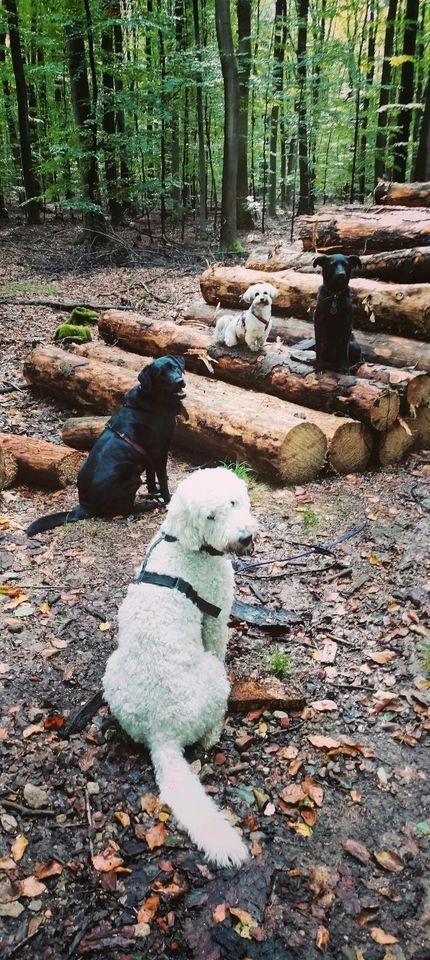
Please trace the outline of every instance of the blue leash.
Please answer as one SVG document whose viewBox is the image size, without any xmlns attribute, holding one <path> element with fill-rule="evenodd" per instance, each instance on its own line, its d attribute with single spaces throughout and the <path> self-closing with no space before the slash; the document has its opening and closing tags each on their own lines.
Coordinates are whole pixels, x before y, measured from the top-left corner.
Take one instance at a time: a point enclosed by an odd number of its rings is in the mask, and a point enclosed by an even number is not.
<svg viewBox="0 0 430 960">
<path fill-rule="evenodd" d="M 267 566 L 275 564 L 288 563 L 305 558 L 315 553 L 327 554 L 335 547 L 342 543 L 347 541 L 357 536 L 365 530 L 369 524 L 368 519 L 362 526 L 353 530 L 337 539 L 331 543 L 323 546 L 315 546 L 301 553 L 285 558 L 268 560 L 246 565 L 242 567 L 237 571 L 237 575 L 241 575 L 246 571 L 254 569 L 258 567 Z"/>
</svg>

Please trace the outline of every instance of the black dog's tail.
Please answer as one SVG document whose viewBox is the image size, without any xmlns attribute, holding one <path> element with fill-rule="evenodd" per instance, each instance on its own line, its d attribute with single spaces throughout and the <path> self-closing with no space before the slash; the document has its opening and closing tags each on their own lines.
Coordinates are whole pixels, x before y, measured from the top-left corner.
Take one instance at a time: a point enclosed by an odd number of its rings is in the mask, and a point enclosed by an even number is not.
<svg viewBox="0 0 430 960">
<path fill-rule="evenodd" d="M 87 509 L 79 505 L 69 511 L 60 512 L 44 516 L 30 524 L 26 531 L 27 535 L 31 537 L 37 534 L 65 524 L 79 521 L 94 516 Z"/>
</svg>

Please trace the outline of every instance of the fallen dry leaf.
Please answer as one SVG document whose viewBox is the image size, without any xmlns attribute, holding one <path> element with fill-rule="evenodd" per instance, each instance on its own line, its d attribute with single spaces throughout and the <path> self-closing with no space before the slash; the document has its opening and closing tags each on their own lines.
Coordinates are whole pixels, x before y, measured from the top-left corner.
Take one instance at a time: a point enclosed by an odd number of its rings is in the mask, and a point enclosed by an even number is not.
<svg viewBox="0 0 430 960">
<path fill-rule="evenodd" d="M 123 864 L 123 859 L 116 854 L 117 853 L 110 848 L 108 848 L 100 854 L 96 855 L 91 858 L 94 867 L 98 872 L 108 873 L 115 870 L 115 869 Z"/>
<path fill-rule="evenodd" d="M 357 803 L 361 804 L 363 799 L 362 794 L 358 791 L 354 789 L 350 791 L 350 793 L 351 799 L 356 803 Z"/>
<path fill-rule="evenodd" d="M 11 848 L 11 854 L 15 862 L 18 862 L 22 857 L 25 851 L 29 841 L 27 839 L 24 835 L 20 834 L 16 838 Z"/>
<path fill-rule="evenodd" d="M 59 875 L 63 872 L 64 866 L 56 860 L 52 860 L 45 864 L 36 864 L 34 872 L 35 876 L 39 879 L 43 879 L 52 876 Z"/>
<path fill-rule="evenodd" d="M 160 847 L 164 844 L 168 832 L 162 821 L 147 830 L 145 833 L 145 838 L 150 850 Z"/>
<path fill-rule="evenodd" d="M 5 856 L 0 858 L 0 871 L 4 871 L 8 870 L 13 869 L 17 866 L 14 860 L 7 856 Z"/>
<path fill-rule="evenodd" d="M 338 741 L 333 738 L 327 736 L 313 735 L 308 735 L 307 740 L 314 746 L 319 749 L 336 749 L 341 747 L 340 741 Z"/>
<path fill-rule="evenodd" d="M 370 935 L 375 942 L 381 945 L 386 945 L 398 943 L 398 939 L 392 935 L 385 932 L 382 928 L 378 927 L 373 927 L 370 932 Z"/>
<path fill-rule="evenodd" d="M 306 794 L 302 788 L 301 784 L 294 784 L 296 783 L 286 786 L 281 793 L 281 797 L 285 803 L 294 805 L 298 803 L 305 798 Z"/>
<path fill-rule="evenodd" d="M 318 927 L 316 937 L 316 945 L 319 950 L 324 954 L 328 946 L 329 938 L 329 931 L 322 925 Z"/>
<path fill-rule="evenodd" d="M 45 884 L 41 882 L 33 876 L 29 876 L 18 882 L 21 896 L 33 898 L 39 896 L 47 890 L 47 888 Z"/>
<path fill-rule="evenodd" d="M 236 908 L 230 907 L 230 914 L 235 917 L 245 926 L 252 926 L 255 922 L 250 914 L 246 911 L 240 908 Z"/>
<path fill-rule="evenodd" d="M 377 918 L 380 912 L 380 905 L 376 903 L 377 904 L 371 904 L 361 909 L 357 917 L 358 924 L 362 926 L 366 925 Z"/>
<path fill-rule="evenodd" d="M 155 895 L 147 898 L 140 906 L 137 913 L 137 923 L 150 923 L 157 911 L 161 899 Z"/>
<path fill-rule="evenodd" d="M 323 802 L 324 793 L 323 788 L 316 784 L 312 778 L 313 777 L 306 777 L 302 784 L 302 787 L 308 797 L 310 797 L 319 808 Z"/>
<path fill-rule="evenodd" d="M 364 845 L 359 842 L 349 838 L 341 841 L 342 848 L 356 859 L 365 864 L 371 861 L 371 853 Z"/>
<path fill-rule="evenodd" d="M 398 655 L 394 652 L 389 650 L 384 650 L 379 652 L 372 652 L 366 653 L 366 657 L 379 665 L 383 665 L 389 662 L 394 659 Z"/>
<path fill-rule="evenodd" d="M 374 856 L 378 863 L 386 870 L 395 873 L 399 873 L 405 868 L 405 864 L 401 857 L 396 853 L 392 851 L 382 851 L 374 854 Z"/>
<path fill-rule="evenodd" d="M 159 805 L 159 801 L 157 797 L 151 793 L 146 793 L 141 797 L 140 802 L 141 808 L 151 817 Z"/>
<path fill-rule="evenodd" d="M 115 819 L 124 827 L 128 827 L 130 824 L 130 817 L 126 812 L 120 811 L 115 811 L 114 814 Z"/>
<path fill-rule="evenodd" d="M 43 732 L 44 728 L 43 722 L 38 724 L 32 724 L 28 726 L 23 730 L 22 735 L 23 739 L 26 739 L 36 734 Z"/>
<path fill-rule="evenodd" d="M 221 902 L 223 903 L 218 904 L 214 911 L 212 915 L 213 922 L 217 924 L 218 923 L 222 923 L 225 921 L 227 914 L 228 906 L 226 902 Z"/>
<path fill-rule="evenodd" d="M 336 703 L 332 700 L 319 700 L 311 702 L 310 707 L 315 710 L 322 712 L 337 711 L 338 707 Z"/>
<path fill-rule="evenodd" d="M 303 822 L 289 822 L 287 825 L 299 835 L 308 838 L 313 835 L 313 831 L 311 827 L 307 824 Z"/>
</svg>

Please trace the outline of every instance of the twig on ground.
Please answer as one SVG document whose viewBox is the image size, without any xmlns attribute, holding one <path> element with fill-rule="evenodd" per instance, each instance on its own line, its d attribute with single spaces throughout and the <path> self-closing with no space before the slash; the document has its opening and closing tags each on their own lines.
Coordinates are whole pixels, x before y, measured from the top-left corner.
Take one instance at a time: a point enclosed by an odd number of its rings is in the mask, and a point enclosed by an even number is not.
<svg viewBox="0 0 430 960">
<path fill-rule="evenodd" d="M 85 791 L 85 799 L 86 811 L 87 819 L 90 830 L 92 829 L 92 818 L 90 802 L 88 790 L 86 786 Z M 95 856 L 94 855 L 94 848 L 92 839 L 89 834 L 89 845 L 91 857 Z"/>
<path fill-rule="evenodd" d="M 44 300 L 16 299 L 13 297 L 0 298 L 0 304 L 7 304 L 39 306 L 47 306 L 55 309 L 67 311 L 82 307 L 96 311 L 101 311 L 113 309 L 127 311 L 132 309 L 131 305 L 124 306 L 123 304 L 95 304 L 85 301 L 80 301 L 72 303 L 63 303 L 59 301 Z"/>
<path fill-rule="evenodd" d="M 40 808 L 30 808 L 15 802 L 2 799 L 0 801 L 0 805 L 6 808 L 14 810 L 21 813 L 24 816 L 30 816 L 34 817 L 43 816 L 53 817 L 57 816 L 57 811 Z"/>
</svg>

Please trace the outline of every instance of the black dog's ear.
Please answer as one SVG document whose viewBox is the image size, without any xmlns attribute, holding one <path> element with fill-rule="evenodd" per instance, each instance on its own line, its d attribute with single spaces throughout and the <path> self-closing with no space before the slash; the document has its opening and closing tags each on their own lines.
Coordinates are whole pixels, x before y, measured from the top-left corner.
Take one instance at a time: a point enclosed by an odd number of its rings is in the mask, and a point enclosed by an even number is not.
<svg viewBox="0 0 430 960">
<path fill-rule="evenodd" d="M 142 370 L 138 376 L 138 380 L 141 386 L 141 392 L 144 394 L 151 394 L 152 390 L 151 364 Z"/>
<path fill-rule="evenodd" d="M 362 263 L 359 257 L 355 255 L 352 255 L 347 258 L 352 269 L 357 268 L 357 269 L 361 269 L 362 267 Z"/>
<path fill-rule="evenodd" d="M 314 259 L 313 262 L 313 268 L 315 268 L 319 266 L 323 267 L 325 263 L 330 259 L 327 255 L 321 255 Z"/>
</svg>

